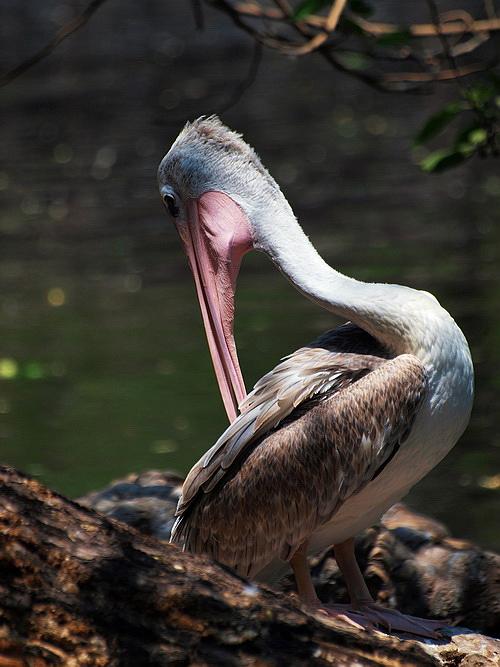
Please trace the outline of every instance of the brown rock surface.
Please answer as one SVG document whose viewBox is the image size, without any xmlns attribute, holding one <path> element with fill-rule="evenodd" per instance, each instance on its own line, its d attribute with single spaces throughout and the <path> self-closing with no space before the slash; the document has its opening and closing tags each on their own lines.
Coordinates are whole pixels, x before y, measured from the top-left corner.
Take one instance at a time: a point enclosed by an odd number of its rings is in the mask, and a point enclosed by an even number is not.
<svg viewBox="0 0 500 667">
<path fill-rule="evenodd" d="M 412 511 L 403 504 L 396 504 L 385 514 L 380 525 L 365 531 L 357 540 L 357 556 L 373 596 L 384 605 L 415 615 L 448 620 L 451 625 L 462 625 L 496 636 L 500 636 L 500 555 L 482 550 L 472 543 L 451 537 L 445 526 L 435 520 Z M 131 475 L 83 498 L 81 502 L 105 514 L 126 522 L 144 532 L 167 541 L 183 479 L 170 472 L 149 471 L 138 475 Z M 347 602 L 347 593 L 332 552 L 328 551 L 313 561 L 313 575 L 321 599 L 326 602 Z M 280 587 L 286 591 L 294 590 L 292 578 L 286 578 Z"/>
<path fill-rule="evenodd" d="M 0 466 L 0 666 L 91 665 L 281 665 L 497 665 L 500 659 L 500 641 L 464 631 L 451 633 L 453 638 L 437 642 L 405 640 L 375 632 L 362 632 L 303 612 L 290 595 L 258 588 L 207 559 L 191 555 L 56 494 L 34 480 L 10 468 Z"/>
</svg>

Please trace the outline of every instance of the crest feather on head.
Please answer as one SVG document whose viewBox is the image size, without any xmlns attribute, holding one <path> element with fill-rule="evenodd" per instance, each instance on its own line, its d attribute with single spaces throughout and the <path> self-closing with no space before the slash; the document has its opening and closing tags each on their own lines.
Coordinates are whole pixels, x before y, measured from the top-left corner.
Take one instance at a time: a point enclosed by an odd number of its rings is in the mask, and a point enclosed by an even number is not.
<svg viewBox="0 0 500 667">
<path fill-rule="evenodd" d="M 241 134 L 229 128 L 221 121 L 217 115 L 212 115 L 208 116 L 202 116 L 191 122 L 187 122 L 175 143 L 182 143 L 195 140 L 223 148 L 225 151 L 235 153 L 239 155 L 254 159 L 258 159 L 254 149 L 249 146 L 244 140 Z"/>
<path fill-rule="evenodd" d="M 267 187 L 274 191 L 278 187 L 263 165 L 253 148 L 244 141 L 242 135 L 230 129 L 215 115 L 201 117 L 185 125 L 159 167 L 159 178 L 171 181 L 183 195 L 195 196 L 209 189 L 219 189 L 229 192 L 247 192 L 251 200 L 259 195 L 259 187 Z M 254 191 L 249 193 L 250 184 L 255 184 Z"/>
</svg>

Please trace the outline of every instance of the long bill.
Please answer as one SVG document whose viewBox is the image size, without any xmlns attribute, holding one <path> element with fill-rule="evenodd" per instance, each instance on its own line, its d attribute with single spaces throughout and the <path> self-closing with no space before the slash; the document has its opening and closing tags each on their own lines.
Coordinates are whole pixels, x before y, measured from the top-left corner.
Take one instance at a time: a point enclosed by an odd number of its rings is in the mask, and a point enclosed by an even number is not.
<svg viewBox="0 0 500 667">
<path fill-rule="evenodd" d="M 177 228 L 185 249 L 193 276 L 213 365 L 224 405 L 231 423 L 238 415 L 238 406 L 247 395 L 238 359 L 233 332 L 236 281 L 242 257 L 252 246 L 249 223 L 242 211 L 227 195 L 219 192 L 207 192 L 198 199 L 189 201 L 187 207 L 187 220 L 178 224 Z"/>
</svg>

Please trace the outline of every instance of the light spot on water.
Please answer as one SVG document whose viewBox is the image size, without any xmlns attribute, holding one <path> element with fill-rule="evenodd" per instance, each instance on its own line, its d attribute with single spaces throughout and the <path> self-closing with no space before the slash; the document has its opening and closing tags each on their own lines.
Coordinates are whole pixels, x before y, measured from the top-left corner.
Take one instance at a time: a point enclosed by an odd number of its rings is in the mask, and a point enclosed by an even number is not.
<svg viewBox="0 0 500 667">
<path fill-rule="evenodd" d="M 464 474 L 460 476 L 458 480 L 458 484 L 463 487 L 471 486 L 470 485 L 472 480 L 471 479 L 470 475 L 466 474 Z"/>
<path fill-rule="evenodd" d="M 38 362 L 34 361 L 32 362 L 28 362 L 24 368 L 24 375 L 27 379 L 34 380 L 40 379 L 44 377 L 44 372 L 42 366 Z"/>
<path fill-rule="evenodd" d="M 484 182 L 481 186 L 484 192 L 488 195 L 500 197 L 500 177 L 494 175 L 490 175 L 486 177 Z"/>
<path fill-rule="evenodd" d="M 382 116 L 373 114 L 366 117 L 363 122 L 366 129 L 369 133 L 375 136 L 379 136 L 384 134 L 387 130 L 388 124 L 387 120 Z"/>
<path fill-rule="evenodd" d="M 16 377 L 18 373 L 18 364 L 14 359 L 10 358 L 0 358 L 0 378 L 7 379 L 12 379 Z"/>
<path fill-rule="evenodd" d="M 185 417 L 180 416 L 176 418 L 175 419 L 173 423 L 174 424 L 174 428 L 178 431 L 186 431 L 189 427 L 189 423 Z"/>
<path fill-rule="evenodd" d="M 51 306 L 55 307 L 59 307 L 65 304 L 66 298 L 65 293 L 63 289 L 59 287 L 54 287 L 49 289 L 47 293 L 47 301 Z"/>
<path fill-rule="evenodd" d="M 180 100 L 180 96 L 177 90 L 168 88 L 170 89 L 164 89 L 160 94 L 159 99 L 159 103 L 163 108 L 167 110 L 171 110 L 175 108 L 179 105 Z"/>
<path fill-rule="evenodd" d="M 72 160 L 74 152 L 71 146 L 65 143 L 61 143 L 56 145 L 53 151 L 53 156 L 55 161 L 59 164 L 67 164 Z"/>
<path fill-rule="evenodd" d="M 206 83 L 203 79 L 197 78 L 193 78 L 187 80 L 184 84 L 184 91 L 187 98 L 197 100 L 202 98 L 206 96 L 207 92 L 207 87 Z"/>
<path fill-rule="evenodd" d="M 140 291 L 142 286 L 142 281 L 141 277 L 135 274 L 130 274 L 124 278 L 124 289 L 128 292 L 132 293 L 136 293 Z"/>
<path fill-rule="evenodd" d="M 336 130 L 339 135 L 345 138 L 350 138 L 355 137 L 358 131 L 357 128 L 356 123 L 352 114 L 348 112 L 343 112 L 335 114 L 335 120 Z"/>
<path fill-rule="evenodd" d="M 103 180 L 110 176 L 111 170 L 115 163 L 117 158 L 116 150 L 111 146 L 103 146 L 97 150 L 91 170 L 91 176 L 97 180 Z"/>
<path fill-rule="evenodd" d="M 102 146 L 97 152 L 95 157 L 94 164 L 99 167 L 106 168 L 110 168 L 115 164 L 117 156 L 116 150 L 111 146 Z"/>
<path fill-rule="evenodd" d="M 50 203 L 47 210 L 49 215 L 52 219 L 56 221 L 60 221 L 66 218 L 68 214 L 68 207 L 65 201 L 61 199 L 57 199 Z"/>
<path fill-rule="evenodd" d="M 496 490 L 500 489 L 500 473 L 491 476 L 487 476 L 480 478 L 479 482 L 479 486 L 485 489 L 492 490 Z"/>
<path fill-rule="evenodd" d="M 151 451 L 157 454 L 168 454 L 177 451 L 178 447 L 177 443 L 173 440 L 169 439 L 164 439 L 160 440 L 156 440 L 152 443 L 151 447 Z"/>
<path fill-rule="evenodd" d="M 20 207 L 23 213 L 30 216 L 39 214 L 41 210 L 40 203 L 36 198 L 32 197 L 25 197 L 21 202 Z"/>
<path fill-rule="evenodd" d="M 51 374 L 55 377 L 64 377 L 66 374 L 66 367 L 64 363 L 60 361 L 52 361 L 49 366 Z"/>
<path fill-rule="evenodd" d="M 157 372 L 162 375 L 172 375 L 175 371 L 175 366 L 170 360 L 166 359 L 158 360 L 157 367 Z"/>
</svg>

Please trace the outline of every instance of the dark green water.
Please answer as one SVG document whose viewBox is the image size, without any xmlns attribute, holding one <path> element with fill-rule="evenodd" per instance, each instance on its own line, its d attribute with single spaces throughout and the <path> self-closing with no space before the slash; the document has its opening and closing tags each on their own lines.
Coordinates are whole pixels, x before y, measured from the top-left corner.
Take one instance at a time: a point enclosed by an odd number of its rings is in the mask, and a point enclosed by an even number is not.
<svg viewBox="0 0 500 667">
<path fill-rule="evenodd" d="M 23 469 L 64 493 L 76 496 L 127 473 L 152 468 L 186 469 L 211 445 L 226 423 L 211 367 L 191 279 L 175 235 L 164 215 L 156 190 L 155 167 L 180 126 L 178 120 L 214 110 L 245 69 L 249 54 L 216 13 L 213 30 L 191 42 L 192 32 L 183 24 L 174 36 L 183 47 L 162 55 L 154 44 L 176 43 L 174 37 L 154 32 L 147 10 L 133 29 L 144 38 L 134 40 L 123 27 L 125 44 L 158 60 L 116 51 L 105 66 L 88 55 L 95 46 L 86 32 L 56 58 L 1 93 L 0 238 L 0 460 Z M 433 178 L 421 174 L 411 161 L 410 143 L 415 128 L 438 101 L 379 96 L 308 61 L 289 61 L 267 56 L 257 82 L 224 120 L 244 132 L 281 183 L 312 240 L 331 264 L 357 278 L 406 284 L 433 292 L 458 321 L 470 341 L 477 372 L 477 396 L 470 428 L 446 460 L 410 493 L 411 506 L 445 520 L 454 533 L 500 549 L 500 443 L 498 410 L 500 339 L 500 178 L 497 164 L 471 163 L 450 174 Z M 336 324 L 332 318 L 295 292 L 263 256 L 249 256 L 243 266 L 237 296 L 236 334 L 243 372 L 249 386 L 284 355 Z M 220 63 L 233 48 L 225 69 L 203 60 L 201 46 L 218 50 Z M 104 16 L 96 32 L 103 35 L 120 16 Z"/>
</svg>

